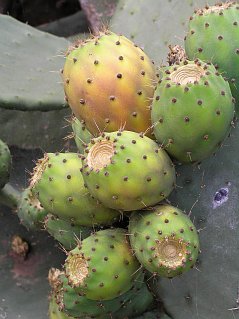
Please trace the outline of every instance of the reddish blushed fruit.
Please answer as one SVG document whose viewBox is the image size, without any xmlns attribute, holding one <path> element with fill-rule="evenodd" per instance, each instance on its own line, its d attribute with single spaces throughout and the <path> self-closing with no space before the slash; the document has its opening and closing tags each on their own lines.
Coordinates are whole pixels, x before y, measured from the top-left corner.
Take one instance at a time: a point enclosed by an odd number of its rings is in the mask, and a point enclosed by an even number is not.
<svg viewBox="0 0 239 319">
<path fill-rule="evenodd" d="M 157 77 L 154 64 L 142 50 L 125 37 L 117 35 L 112 32 L 104 32 L 95 37 L 82 41 L 69 49 L 67 53 L 63 73 L 64 88 L 67 100 L 76 117 L 85 121 L 86 128 L 95 136 L 100 132 L 105 131 L 109 132 L 124 128 L 128 130 L 139 132 L 146 132 L 146 135 L 152 137 L 150 113 L 150 106 L 153 95 Z"/>
</svg>

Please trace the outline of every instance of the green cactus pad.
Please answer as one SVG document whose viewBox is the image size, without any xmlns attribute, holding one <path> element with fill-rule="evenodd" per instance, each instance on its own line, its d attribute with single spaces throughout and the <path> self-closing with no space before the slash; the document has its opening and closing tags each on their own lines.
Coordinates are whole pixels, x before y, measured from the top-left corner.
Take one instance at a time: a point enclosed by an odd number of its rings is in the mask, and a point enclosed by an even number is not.
<svg viewBox="0 0 239 319">
<path fill-rule="evenodd" d="M 104 131 L 112 132 L 122 128 L 133 131 L 140 132 L 145 132 L 151 138 L 152 134 L 150 112 L 149 108 L 153 97 L 155 83 L 157 78 L 155 67 L 147 55 L 138 47 L 125 37 L 108 31 L 106 31 L 93 38 L 78 42 L 70 47 L 67 54 L 63 72 L 64 87 L 66 98 L 76 117 L 85 121 L 86 128 L 95 136 Z"/>
<path fill-rule="evenodd" d="M 149 211 L 135 212 L 131 217 L 129 227 L 131 245 L 135 252 L 136 256 L 142 265 L 149 271 L 160 276 L 172 278 L 189 270 L 195 263 L 198 255 L 199 247 L 199 241 L 197 231 L 189 218 L 178 208 L 168 205 L 160 205 Z"/>
<path fill-rule="evenodd" d="M 75 142 L 80 153 L 83 153 L 86 146 L 90 141 L 93 137 L 93 136 L 87 129 L 83 120 L 79 120 L 75 117 L 73 117 L 71 121 L 71 125 L 73 130 L 74 138 Z"/>
<path fill-rule="evenodd" d="M 46 217 L 44 222 L 46 230 L 48 231 L 50 235 L 54 237 L 55 239 L 61 243 L 66 250 L 71 250 L 75 248 L 79 242 L 81 240 L 85 238 L 91 234 L 92 229 L 86 227 L 80 226 L 75 225 L 69 221 L 63 220 L 60 219 L 53 215 L 49 214 Z"/>
<path fill-rule="evenodd" d="M 195 62 L 190 61 L 164 69 L 162 81 L 160 81 L 155 92 L 152 108 L 152 121 L 154 124 L 154 133 L 158 142 L 160 142 L 167 152 L 181 162 L 188 163 L 197 162 L 202 160 L 214 153 L 224 140 L 229 133 L 234 114 L 234 104 L 229 85 L 216 70 L 214 66 L 195 60 Z"/>
<path fill-rule="evenodd" d="M 46 217 L 47 213 L 47 212 L 43 207 L 40 202 L 32 193 L 32 192 L 31 188 L 26 188 L 28 189 L 25 189 L 21 196 L 21 200 L 20 201 L 17 209 L 17 213 L 21 223 L 22 224 L 28 229 L 31 230 L 39 230 L 44 228 L 44 218 Z"/>
<path fill-rule="evenodd" d="M 0 141 L 0 189 L 4 187 L 4 186 L 9 180 L 10 171 L 11 161 L 11 155 L 8 147 L 1 139 Z"/>
<path fill-rule="evenodd" d="M 104 225 L 109 225 L 120 219 L 120 212 L 105 207 L 91 197 L 87 189 L 85 188 L 81 172 L 81 161 L 76 153 L 47 153 L 44 158 L 40 160 L 34 170 L 34 173 L 31 180 L 31 187 L 33 188 L 33 192 L 38 196 L 41 203 L 47 212 L 59 217 L 61 219 L 71 220 L 75 225 L 90 226 L 101 224 Z"/>
<path fill-rule="evenodd" d="M 145 52 L 153 59 L 157 65 L 165 62 L 169 44 L 179 44 L 183 45 L 183 37 L 186 30 L 185 21 L 193 12 L 195 6 L 200 6 L 215 3 L 215 0 L 184 0 L 182 3 L 182 0 L 141 0 L 137 1 L 133 0 L 119 0 L 118 6 L 113 18 L 111 20 L 111 28 L 114 32 L 118 32 L 123 34 L 144 48 Z"/>
<path fill-rule="evenodd" d="M 141 303 L 144 304 L 139 308 L 143 309 L 146 304 L 149 305 L 151 300 L 151 294 L 146 290 L 147 288 L 143 281 L 144 279 L 144 273 L 139 272 L 133 286 L 130 290 L 123 294 L 111 300 L 100 300 L 102 301 L 91 300 L 84 296 L 79 295 L 75 290 L 75 289 L 68 285 L 66 277 L 62 276 L 59 277 L 60 284 L 56 288 L 54 292 L 56 301 L 59 306 L 59 309 L 63 311 L 69 315 L 76 317 L 87 316 L 101 318 L 117 319 L 120 311 L 126 311 L 125 308 L 128 309 L 128 314 L 133 307 L 129 307 L 133 299 L 133 305 L 136 298 L 138 298 L 139 292 L 142 297 L 142 292 L 146 293 L 145 294 L 145 302 Z"/>
<path fill-rule="evenodd" d="M 71 251 L 65 263 L 65 270 L 69 285 L 75 289 L 79 293 L 85 295 L 88 299 L 97 300 L 111 300 L 121 295 L 131 289 L 139 273 L 141 268 L 137 260 L 133 255 L 128 241 L 128 237 L 124 229 L 117 228 L 115 229 L 108 229 L 96 232 L 82 241 L 80 246 Z"/>
<path fill-rule="evenodd" d="M 63 91 L 60 84 L 61 78 L 59 72 L 61 66 L 64 61 L 64 50 L 70 43 L 64 39 L 39 31 L 28 25 L 20 22 L 7 15 L 0 15 L 0 27 L 1 31 L 0 40 L 1 45 L 0 66 L 1 75 L 0 82 L 1 91 L 0 98 L 0 104 L 2 108 L 34 111 L 39 110 L 49 110 L 60 109 L 66 106 Z"/>
<path fill-rule="evenodd" d="M 228 2 L 214 5 L 210 7 L 208 6 L 202 9 L 196 10 L 192 17 L 190 19 L 187 35 L 185 38 L 185 44 L 186 52 L 190 59 L 198 58 L 205 61 L 209 61 L 215 64 L 220 72 L 229 80 L 231 89 L 237 103 L 239 107 L 239 72 L 238 74 L 239 65 L 239 4 L 235 2 L 229 1 Z"/>
<path fill-rule="evenodd" d="M 175 171 L 172 163 L 166 152 L 159 148 L 158 144 L 142 134 L 128 131 L 121 131 L 119 132 L 105 133 L 100 137 L 92 140 L 82 157 L 83 161 L 83 177 L 88 188 L 92 195 L 97 198 L 108 207 L 129 211 L 156 204 L 169 195 L 173 188 L 175 183 Z"/>
<path fill-rule="evenodd" d="M 55 300 L 52 296 L 49 302 L 49 308 L 48 312 L 49 316 L 49 319 L 74 319 L 74 317 L 71 317 L 58 309 L 58 305 L 57 305 Z"/>
</svg>

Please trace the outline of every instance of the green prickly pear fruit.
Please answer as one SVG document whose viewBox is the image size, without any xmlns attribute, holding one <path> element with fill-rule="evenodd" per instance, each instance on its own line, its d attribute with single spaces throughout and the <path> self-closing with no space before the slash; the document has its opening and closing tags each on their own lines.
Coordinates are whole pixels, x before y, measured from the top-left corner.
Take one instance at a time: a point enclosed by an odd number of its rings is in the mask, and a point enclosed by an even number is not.
<svg viewBox="0 0 239 319">
<path fill-rule="evenodd" d="M 131 245 L 139 262 L 151 273 L 170 278 L 174 277 L 187 271 L 194 266 L 199 252 L 199 240 L 197 231 L 188 216 L 183 213 L 180 209 L 169 205 L 160 205 L 149 211 L 135 212 L 130 218 L 129 229 Z"/>
<path fill-rule="evenodd" d="M 93 137 L 93 136 L 87 129 L 83 120 L 79 120 L 75 117 L 73 116 L 71 123 L 74 135 L 74 139 L 78 149 L 79 149 L 80 153 L 83 153 L 86 146 L 90 141 Z"/>
<path fill-rule="evenodd" d="M 152 106 L 152 121 L 154 124 L 154 133 L 158 142 L 160 142 L 167 152 L 181 162 L 186 163 L 198 162 L 206 158 L 216 151 L 229 133 L 234 114 L 234 104 L 229 85 L 217 71 L 214 66 L 198 61 L 188 61 L 181 64 L 168 67 L 164 72 L 163 77 L 156 89 Z"/>
<path fill-rule="evenodd" d="M 82 171 L 85 182 L 92 195 L 108 207 L 129 211 L 138 209 L 158 203 L 170 194 L 175 184 L 175 169 L 170 159 L 164 150 L 158 147 L 157 143 L 142 134 L 128 131 L 118 131 L 120 132 L 105 133 L 100 137 L 92 140 L 82 157 L 83 161 Z"/>
<path fill-rule="evenodd" d="M 101 224 L 102 225 L 109 225 L 120 219 L 120 212 L 107 208 L 91 197 L 88 190 L 85 188 L 83 179 L 80 170 L 82 166 L 81 161 L 76 153 L 49 153 L 39 160 L 37 165 L 34 170 L 30 185 L 34 192 L 38 197 L 41 203 L 48 213 L 50 213 L 62 219 L 71 220 L 75 225 L 90 226 Z"/>
<path fill-rule="evenodd" d="M 32 230 L 39 230 L 44 228 L 44 219 L 47 214 L 47 212 L 43 207 L 40 202 L 33 194 L 31 188 L 28 188 L 24 190 L 24 191 L 21 195 L 21 199 L 18 206 L 17 211 L 18 216 L 21 222 L 27 229 Z"/>
<path fill-rule="evenodd" d="M 238 26 L 239 22 L 239 4 L 232 1 L 227 1 L 226 3 L 222 3 L 211 6 L 207 6 L 204 8 L 195 11 L 189 22 L 188 32 L 185 38 L 185 46 L 186 52 L 189 58 L 192 59 L 198 58 L 205 61 L 212 62 L 223 76 L 227 78 L 229 81 L 233 96 L 235 97 L 238 107 L 239 105 L 239 75 L 238 71 L 239 67 L 239 30 Z"/>
<path fill-rule="evenodd" d="M 114 229 L 107 229 L 96 232 L 82 241 L 80 246 L 71 251 L 68 256 L 65 263 L 65 271 L 68 283 L 75 291 L 89 299 L 96 300 L 111 300 L 123 294 L 131 289 L 139 273 L 141 268 L 137 260 L 133 255 L 128 240 L 126 230 L 118 228 Z"/>
<path fill-rule="evenodd" d="M 139 272 L 133 286 L 130 290 L 123 294 L 111 300 L 100 300 L 100 301 L 88 299 L 86 296 L 83 296 L 76 292 L 75 289 L 69 286 L 66 277 L 63 276 L 59 276 L 60 284 L 54 288 L 55 298 L 60 310 L 74 317 L 88 316 L 92 317 L 103 318 L 101 319 L 110 318 L 119 318 L 115 315 L 121 308 L 124 312 L 123 308 L 127 308 L 128 312 L 129 313 L 133 307 L 129 307 L 133 300 L 138 297 L 138 292 L 144 290 L 145 294 L 145 300 L 142 304 L 146 305 L 148 303 L 149 305 L 149 297 L 145 289 L 143 289 L 144 285 L 144 273 Z"/>
<path fill-rule="evenodd" d="M 116 34 L 107 30 L 92 38 L 86 40 L 82 40 L 69 48 L 67 53 L 63 73 L 64 88 L 67 100 L 74 113 L 77 118 L 84 120 L 87 128 L 94 136 L 98 136 L 100 132 L 108 131 L 109 132 L 115 131 L 123 127 L 127 130 L 139 132 L 146 132 L 147 136 L 151 136 L 150 106 L 154 91 L 154 87 L 157 77 L 154 65 L 147 55 L 137 46 L 124 36 Z"/>
<path fill-rule="evenodd" d="M 0 141 L 0 189 L 4 187 L 4 186 L 9 180 L 10 171 L 11 159 L 11 155 L 8 147 L 1 139 Z"/>
<path fill-rule="evenodd" d="M 87 227 L 75 225 L 72 222 L 60 219 L 54 215 L 48 214 L 45 219 L 44 221 L 45 225 L 45 228 L 49 233 L 52 236 L 63 245 L 63 246 L 66 250 L 70 250 L 74 249 L 81 240 L 87 237 L 91 234 L 91 229 Z"/>
</svg>

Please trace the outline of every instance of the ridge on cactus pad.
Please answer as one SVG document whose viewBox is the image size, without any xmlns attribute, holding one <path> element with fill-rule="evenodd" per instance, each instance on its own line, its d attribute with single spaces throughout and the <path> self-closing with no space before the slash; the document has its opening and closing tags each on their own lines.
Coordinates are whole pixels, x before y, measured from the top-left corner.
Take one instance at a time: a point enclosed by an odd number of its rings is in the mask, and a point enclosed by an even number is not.
<svg viewBox="0 0 239 319">
<path fill-rule="evenodd" d="M 8 182 L 10 173 L 11 157 L 11 155 L 8 147 L 1 139 L 0 141 L 0 189 L 4 187 L 4 185 Z"/>
<path fill-rule="evenodd" d="M 121 295 L 131 289 L 135 280 L 141 272 L 141 268 L 136 258 L 133 256 L 129 242 L 126 230 L 119 228 L 107 229 L 96 232 L 82 241 L 80 245 L 70 252 L 65 262 L 65 273 L 68 280 L 68 284 L 80 294 L 85 296 L 89 299 L 96 300 L 111 300 Z"/>
<path fill-rule="evenodd" d="M 47 212 L 43 207 L 37 197 L 34 196 L 32 192 L 31 188 L 26 188 L 22 194 L 21 195 L 21 199 L 17 209 L 17 213 L 21 223 L 22 224 L 28 229 L 33 230 L 38 230 L 43 229 L 44 223 L 44 218 L 46 217 L 47 213 Z"/>
<path fill-rule="evenodd" d="M 175 170 L 171 161 L 166 152 L 159 147 L 156 142 L 146 136 L 135 132 L 123 131 L 117 132 L 105 133 L 100 137 L 92 140 L 86 149 L 84 155 L 81 156 L 83 161 L 82 170 L 83 177 L 87 187 L 93 196 L 102 202 L 105 206 L 126 211 L 135 210 L 158 203 L 170 194 L 175 185 Z"/>
<path fill-rule="evenodd" d="M 35 168 L 31 179 L 30 186 L 40 201 L 43 207 L 50 213 L 62 219 L 70 220 L 72 222 L 76 225 L 88 226 L 99 225 L 109 225 L 119 220 L 121 216 L 119 212 L 103 206 L 99 202 L 92 198 L 88 191 L 85 187 L 82 175 L 80 171 L 82 165 L 77 153 L 47 153 L 43 158 L 39 160 Z"/>
<path fill-rule="evenodd" d="M 141 132 L 146 132 L 146 135 L 152 136 L 150 113 L 150 106 L 154 91 L 154 87 L 157 78 L 156 71 L 153 63 L 145 53 L 138 47 L 125 37 L 109 31 L 105 31 L 96 36 L 86 40 L 78 42 L 70 47 L 66 55 L 66 60 L 62 73 L 66 98 L 76 117 L 85 121 L 86 128 L 95 136 L 105 131 L 111 132 L 123 128 L 134 131 Z"/>
<path fill-rule="evenodd" d="M 171 278 L 183 273 L 193 267 L 197 259 L 199 248 L 199 241 L 197 231 L 190 219 L 178 208 L 168 205 L 159 205 L 153 209 L 146 211 L 136 212 L 131 215 L 129 226 L 130 239 L 131 245 L 135 252 L 136 256 L 140 262 L 146 269 L 154 274 L 157 274 L 163 277 L 167 277 Z"/>
<path fill-rule="evenodd" d="M 216 67 L 229 82 L 232 92 L 232 94 L 236 100 L 237 106 L 236 110 L 238 113 L 239 107 L 239 75 L 238 71 L 239 65 L 239 3 L 232 1 L 228 1 L 227 2 L 205 7 L 195 11 L 193 15 L 190 18 L 187 34 L 185 38 L 185 46 L 186 52 L 190 59 L 198 58 L 205 61 L 212 62 Z"/>
<path fill-rule="evenodd" d="M 154 124 L 154 133 L 157 140 L 167 152 L 181 162 L 186 163 L 198 162 L 206 158 L 215 152 L 222 144 L 229 132 L 231 127 L 234 115 L 234 100 L 231 94 L 230 86 L 217 71 L 213 65 L 196 60 L 194 61 L 185 61 L 177 65 L 173 65 L 164 69 L 162 80 L 160 80 L 156 89 L 152 106 L 152 121 Z"/>
</svg>

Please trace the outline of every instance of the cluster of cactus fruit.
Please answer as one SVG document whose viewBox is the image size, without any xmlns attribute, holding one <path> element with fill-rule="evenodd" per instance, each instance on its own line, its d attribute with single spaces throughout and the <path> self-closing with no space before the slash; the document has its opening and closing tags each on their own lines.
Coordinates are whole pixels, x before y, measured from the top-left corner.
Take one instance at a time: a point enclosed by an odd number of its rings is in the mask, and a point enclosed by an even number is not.
<svg viewBox="0 0 239 319">
<path fill-rule="evenodd" d="M 71 123 L 74 137 L 78 149 L 78 153 L 47 153 L 38 162 L 32 174 L 29 187 L 23 192 L 18 207 L 18 215 L 23 225 L 30 229 L 45 229 L 64 247 L 67 257 L 62 270 L 50 269 L 49 280 L 52 289 L 49 308 L 49 319 L 84 318 L 127 318 L 137 316 L 154 306 L 154 298 L 146 284 L 146 271 L 152 275 L 170 278 L 180 275 L 194 267 L 200 250 L 198 233 L 189 216 L 177 207 L 171 206 L 167 198 L 176 186 L 175 163 L 196 164 L 213 154 L 222 144 L 229 133 L 235 117 L 235 106 L 239 101 L 238 86 L 239 42 L 234 40 L 238 38 L 239 5 L 232 1 L 195 11 L 190 20 L 188 33 L 185 39 L 185 49 L 170 47 L 169 66 L 156 67 L 144 51 L 125 37 L 106 30 L 86 40 L 78 41 L 67 50 L 64 67 L 61 71 L 66 99 L 74 114 Z M 0 189 L 6 184 L 9 176 L 10 154 L 5 144 L 0 141 Z"/>
</svg>

